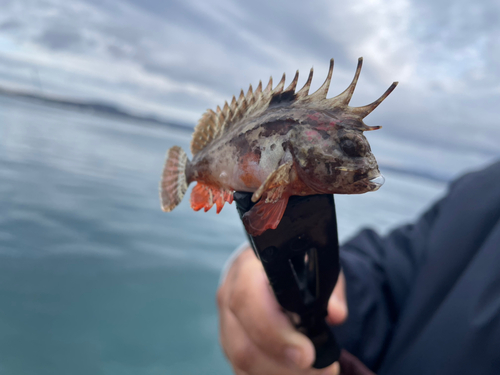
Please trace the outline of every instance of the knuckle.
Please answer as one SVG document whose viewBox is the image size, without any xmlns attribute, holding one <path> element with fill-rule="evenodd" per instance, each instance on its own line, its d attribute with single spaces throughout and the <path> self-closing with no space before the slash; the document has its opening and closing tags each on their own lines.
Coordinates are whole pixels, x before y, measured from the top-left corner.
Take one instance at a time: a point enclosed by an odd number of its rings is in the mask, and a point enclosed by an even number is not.
<svg viewBox="0 0 500 375">
<path fill-rule="evenodd" d="M 244 307 L 247 302 L 248 293 L 247 292 L 245 288 L 240 287 L 236 284 L 232 292 L 229 297 L 228 303 L 230 311 L 234 314 L 237 315 Z"/>
<path fill-rule="evenodd" d="M 238 295 L 234 293 L 232 293 L 229 298 L 228 303 L 229 310 L 235 315 L 237 315 L 241 305 L 241 297 Z"/>
<path fill-rule="evenodd" d="M 261 331 L 255 331 L 252 336 L 252 340 L 259 349 L 266 353 L 268 357 L 280 362 L 285 360 L 286 343 L 280 341 L 280 339 L 275 337 L 270 337 L 265 333 Z"/>
<path fill-rule="evenodd" d="M 230 359 L 234 366 L 241 370 L 246 372 L 250 370 L 254 361 L 254 357 L 249 349 L 248 345 L 240 345 L 235 347 L 233 351 L 232 355 Z"/>
</svg>

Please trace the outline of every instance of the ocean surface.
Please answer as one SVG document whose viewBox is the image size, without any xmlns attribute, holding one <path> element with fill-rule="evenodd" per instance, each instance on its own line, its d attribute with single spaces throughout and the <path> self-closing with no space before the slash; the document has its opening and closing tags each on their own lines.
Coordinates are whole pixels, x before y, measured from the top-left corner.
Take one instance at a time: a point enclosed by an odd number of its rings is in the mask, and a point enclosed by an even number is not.
<svg viewBox="0 0 500 375">
<path fill-rule="evenodd" d="M 226 205 L 220 215 L 191 211 L 187 198 L 171 213 L 163 213 L 159 207 L 158 186 L 166 150 L 174 144 L 189 150 L 190 131 L 68 110 L 0 96 L 0 375 L 223 375 L 232 373 L 218 344 L 215 296 L 220 271 L 229 254 L 246 238 L 234 207 Z M 344 240 L 363 227 L 372 227 L 384 233 L 397 225 L 410 222 L 446 192 L 448 182 L 464 172 L 480 168 L 500 157 L 500 152 L 482 151 L 480 143 L 465 150 L 435 138 L 432 142 L 392 137 L 390 126 L 367 135 L 387 182 L 378 192 L 357 196 L 336 196 L 340 240 Z"/>
</svg>

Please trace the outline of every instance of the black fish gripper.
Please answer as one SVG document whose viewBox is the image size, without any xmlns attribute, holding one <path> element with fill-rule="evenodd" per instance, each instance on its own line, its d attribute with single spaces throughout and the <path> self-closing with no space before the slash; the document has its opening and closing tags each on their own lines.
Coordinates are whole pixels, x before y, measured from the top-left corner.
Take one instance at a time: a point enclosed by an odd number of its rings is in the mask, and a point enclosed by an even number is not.
<svg viewBox="0 0 500 375">
<path fill-rule="evenodd" d="M 290 197 L 283 217 L 277 228 L 268 230 L 258 236 L 247 235 L 255 253 L 262 263 L 278 302 L 287 312 L 298 314 L 299 322 L 294 319 L 296 328 L 307 336 L 313 342 L 316 352 L 316 359 L 312 367 L 320 369 L 326 367 L 339 359 L 340 349 L 330 328 L 326 323 L 327 305 L 337 281 L 340 270 L 336 214 L 333 195 L 314 195 L 305 197 L 295 196 Z M 234 199 L 240 218 L 255 205 L 251 200 L 252 193 L 234 192 Z"/>
</svg>

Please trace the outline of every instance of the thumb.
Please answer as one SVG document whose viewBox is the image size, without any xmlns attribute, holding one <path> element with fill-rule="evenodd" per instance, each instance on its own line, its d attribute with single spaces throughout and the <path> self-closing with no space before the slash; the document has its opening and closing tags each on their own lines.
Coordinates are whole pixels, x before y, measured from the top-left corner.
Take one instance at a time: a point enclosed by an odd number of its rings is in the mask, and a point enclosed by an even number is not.
<svg viewBox="0 0 500 375">
<path fill-rule="evenodd" d="M 346 319 L 348 315 L 348 311 L 345 290 L 345 278 L 343 272 L 341 271 L 336 285 L 334 290 L 329 300 L 328 305 L 328 314 L 326 319 L 327 323 L 333 325 L 337 325 L 343 323 Z"/>
</svg>

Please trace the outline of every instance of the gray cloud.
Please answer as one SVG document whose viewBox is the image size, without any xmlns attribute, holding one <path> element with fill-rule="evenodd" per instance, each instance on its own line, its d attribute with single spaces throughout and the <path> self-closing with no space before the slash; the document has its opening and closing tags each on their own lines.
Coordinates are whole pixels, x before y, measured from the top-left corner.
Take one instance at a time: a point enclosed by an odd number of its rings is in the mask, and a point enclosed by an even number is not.
<svg viewBox="0 0 500 375">
<path fill-rule="evenodd" d="M 18 20 L 12 19 L 10 19 L 0 23 L 0 31 L 4 31 L 13 30 L 19 29 L 22 25 Z"/>
<path fill-rule="evenodd" d="M 68 28 L 60 28 L 52 27 L 43 31 L 43 32 L 36 41 L 43 46 L 45 46 L 53 50 L 69 50 L 74 49 L 80 46 L 83 41 L 82 37 L 77 30 Z"/>
<path fill-rule="evenodd" d="M 500 56 L 499 44 L 500 36 L 500 2 L 492 0 L 477 2 L 441 0 L 442 1 L 427 1 L 415 2 L 414 7 L 415 11 L 412 22 L 412 29 L 415 39 L 422 51 L 422 57 L 432 64 L 444 66 L 447 70 L 444 74 L 456 76 L 472 85 L 498 85 L 500 77 L 500 65 L 498 64 Z"/>
<path fill-rule="evenodd" d="M 284 70 L 290 78 L 297 68 L 301 71 L 300 82 L 304 82 L 310 67 L 314 65 L 316 71 L 313 88 L 322 84 L 330 56 L 335 58 L 335 70 L 331 91 L 333 95 L 341 91 L 351 79 L 358 56 L 365 56 L 365 64 L 353 101 L 354 106 L 374 101 L 396 79 L 401 84 L 388 100 L 367 119 L 369 123 L 385 125 L 395 134 L 425 139 L 440 137 L 462 145 L 486 134 L 500 136 L 500 128 L 495 125 L 500 112 L 497 106 L 500 94 L 500 4 L 492 0 L 473 3 L 462 0 L 398 0 L 374 3 L 364 0 L 351 2 L 318 0 L 307 2 L 278 0 L 272 1 L 233 2 L 228 0 L 190 1 L 131 0 L 124 2 L 113 0 L 47 0 L 42 4 L 34 0 L 19 0 L 18 5 L 6 1 L 0 25 L 6 25 L 0 34 L 0 55 L 14 63 L 8 66 L 0 61 L 1 82 L 21 83 L 29 79 L 29 67 L 36 67 L 45 86 L 53 92 L 71 96 L 94 98 L 121 103 L 138 111 L 155 112 L 164 116 L 194 122 L 205 109 L 214 107 L 260 79 L 266 81 L 271 74 L 278 80 Z"/>
</svg>

